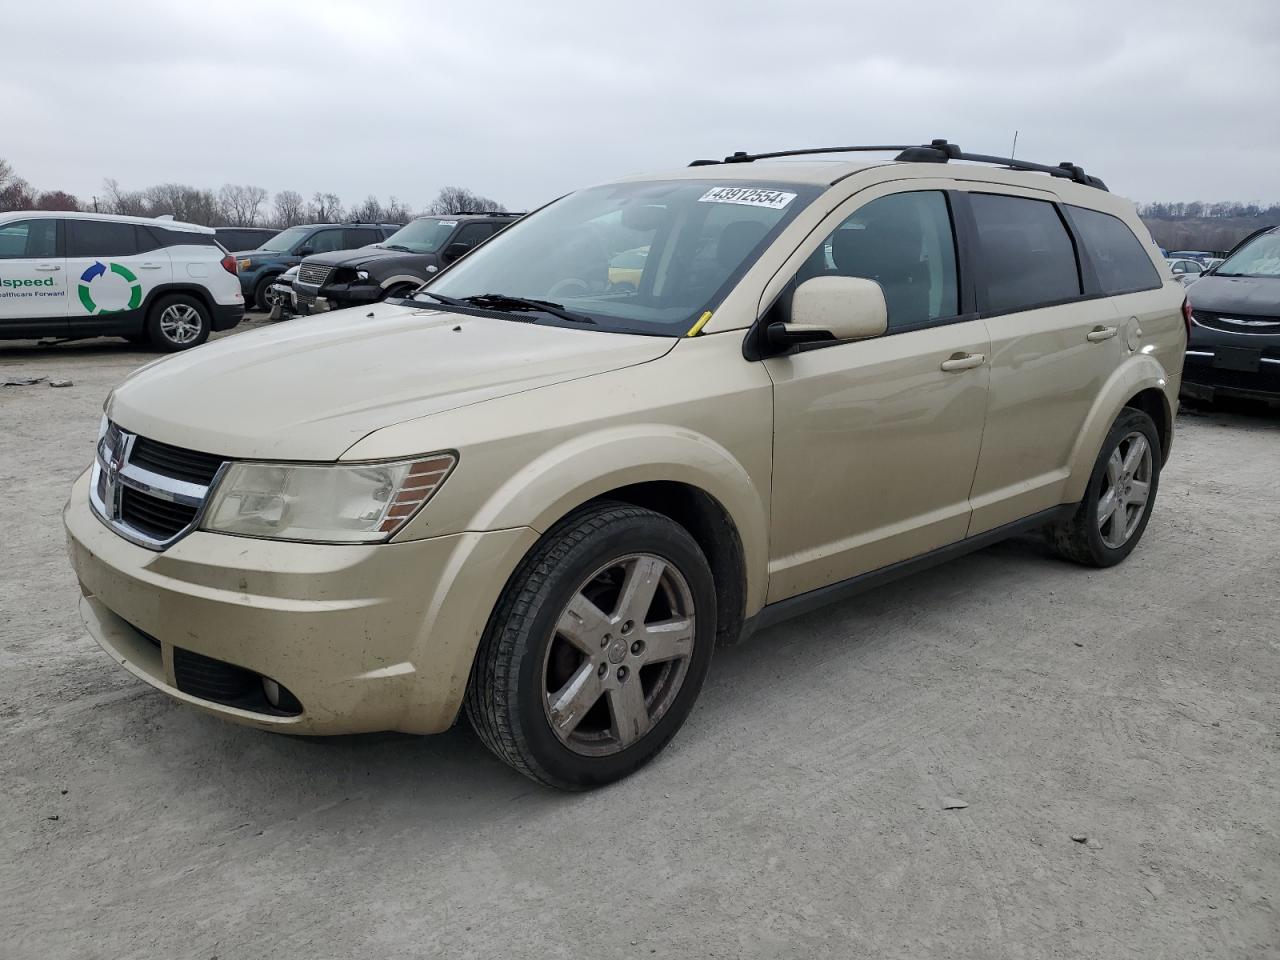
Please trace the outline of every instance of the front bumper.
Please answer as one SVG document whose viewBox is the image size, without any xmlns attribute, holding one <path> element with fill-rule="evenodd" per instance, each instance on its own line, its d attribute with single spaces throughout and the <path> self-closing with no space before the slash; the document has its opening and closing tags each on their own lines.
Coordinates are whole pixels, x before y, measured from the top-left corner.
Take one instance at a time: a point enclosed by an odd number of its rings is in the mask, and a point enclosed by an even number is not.
<svg viewBox="0 0 1280 960">
<path fill-rule="evenodd" d="M 370 305 L 381 301 L 384 291 L 376 284 L 327 284 L 323 286 L 309 285 L 295 281 L 294 287 L 298 311 L 301 315 L 358 306 Z"/>
<path fill-rule="evenodd" d="M 1269 400 L 1280 400 L 1280 349 L 1262 350 L 1250 346 L 1230 352 L 1221 345 L 1193 344 L 1188 347 L 1184 364 L 1181 392 L 1185 396 L 1208 401 L 1219 395 L 1251 397 Z"/>
<path fill-rule="evenodd" d="M 391 730 L 432 734 L 451 727 L 460 706 L 475 649 L 503 584 L 538 535 L 528 527 L 377 545 L 324 545 L 257 540 L 196 531 L 160 553 L 131 544 L 107 528 L 89 509 L 87 472 L 76 483 L 64 513 L 70 558 L 82 590 L 81 612 L 88 631 L 112 658 L 151 685 L 208 713 L 260 728 L 303 734 L 333 734 Z M 220 693 L 217 680 L 194 686 L 182 664 L 207 664 L 207 657 L 242 677 L 274 680 L 295 697 L 301 708 L 291 714 Z"/>
</svg>

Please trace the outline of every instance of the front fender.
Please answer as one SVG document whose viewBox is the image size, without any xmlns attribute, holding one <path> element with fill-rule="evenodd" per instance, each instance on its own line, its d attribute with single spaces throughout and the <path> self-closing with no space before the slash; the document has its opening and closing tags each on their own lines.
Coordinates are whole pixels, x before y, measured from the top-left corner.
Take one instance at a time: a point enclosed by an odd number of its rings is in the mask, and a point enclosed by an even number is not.
<svg viewBox="0 0 1280 960">
<path fill-rule="evenodd" d="M 582 504 L 618 488 L 645 482 L 670 481 L 695 487 L 718 501 L 735 524 L 743 549 L 747 581 L 746 610 L 749 615 L 763 605 L 767 564 L 767 507 L 746 469 L 727 449 L 706 436 L 668 426 L 639 424 L 619 426 L 579 435 L 542 453 L 504 481 L 476 510 L 470 529 L 495 530 L 526 526 L 543 533 Z"/>
<path fill-rule="evenodd" d="M 1070 473 L 1064 493 L 1064 502 L 1075 502 L 1082 499 L 1103 441 L 1119 413 L 1129 400 L 1142 391 L 1153 388 L 1158 389 L 1162 397 L 1168 422 L 1172 425 L 1174 409 L 1173 402 L 1169 395 L 1172 381 L 1163 366 L 1152 355 L 1139 353 L 1132 356 L 1113 372 L 1100 392 L 1077 438 L 1069 460 Z"/>
</svg>

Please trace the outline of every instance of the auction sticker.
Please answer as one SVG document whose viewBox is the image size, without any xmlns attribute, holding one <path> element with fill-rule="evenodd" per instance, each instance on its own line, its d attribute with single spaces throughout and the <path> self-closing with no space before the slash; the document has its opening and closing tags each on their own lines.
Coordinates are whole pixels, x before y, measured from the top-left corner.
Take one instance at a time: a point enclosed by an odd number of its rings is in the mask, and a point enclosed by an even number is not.
<svg viewBox="0 0 1280 960">
<path fill-rule="evenodd" d="M 699 202 L 726 203 L 745 205 L 775 209 L 783 209 L 796 197 L 795 193 L 751 187 L 741 187 L 719 186 L 711 189 L 699 198 Z"/>
</svg>

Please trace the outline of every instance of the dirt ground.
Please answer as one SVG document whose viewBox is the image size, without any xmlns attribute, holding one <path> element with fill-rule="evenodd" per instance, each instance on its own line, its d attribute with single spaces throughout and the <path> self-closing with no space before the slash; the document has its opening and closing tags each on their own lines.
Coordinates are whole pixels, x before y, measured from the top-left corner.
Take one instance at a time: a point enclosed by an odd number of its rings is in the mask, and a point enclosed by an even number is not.
<svg viewBox="0 0 1280 960">
<path fill-rule="evenodd" d="M 628 781 L 585 796 L 544 791 L 489 757 L 464 724 L 435 739 L 385 735 L 314 742 L 241 729 L 177 705 L 111 664 L 82 630 L 58 516 L 73 478 L 87 465 L 106 392 L 149 355 L 116 341 L 48 347 L 0 342 L 0 376 L 70 377 L 73 387 L 0 387 L 0 935 L 0 957 L 25 959 L 518 957 L 1231 958 L 1280 957 L 1280 416 L 1247 409 L 1184 414 L 1146 539 L 1122 567 L 1102 573 L 1063 564 L 1030 539 L 1010 542 L 781 626 L 717 654 L 707 686 L 686 728 L 654 764 Z"/>
</svg>

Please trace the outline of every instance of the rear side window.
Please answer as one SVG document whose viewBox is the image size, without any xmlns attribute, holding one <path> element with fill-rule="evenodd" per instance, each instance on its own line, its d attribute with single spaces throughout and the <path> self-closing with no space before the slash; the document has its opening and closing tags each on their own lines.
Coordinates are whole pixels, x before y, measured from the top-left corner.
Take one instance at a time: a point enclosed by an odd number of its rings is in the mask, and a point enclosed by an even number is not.
<svg viewBox="0 0 1280 960">
<path fill-rule="evenodd" d="M 32 219 L 0 225 L 0 259 L 17 259 L 51 257 L 56 256 L 56 221 L 49 219 Z"/>
<path fill-rule="evenodd" d="M 137 233 L 134 224 L 117 222 L 82 220 L 67 220 L 67 248 L 69 257 L 121 257 L 135 255 L 138 251 Z"/>
<path fill-rule="evenodd" d="M 378 242 L 381 238 L 380 232 L 372 228 L 347 228 L 344 244 L 348 248 L 355 248 Z"/>
<path fill-rule="evenodd" d="M 972 193 L 970 202 L 978 234 L 980 268 L 987 282 L 983 312 L 990 314 L 1013 312 L 1074 299 L 1082 293 L 1078 266 L 1071 238 L 1054 205 L 1050 202 L 995 194 Z"/>
<path fill-rule="evenodd" d="M 1067 205 L 1065 209 L 1095 270 L 1102 293 L 1111 295 L 1159 288 L 1162 280 L 1142 244 L 1127 225 L 1117 217 L 1090 209 Z"/>
<path fill-rule="evenodd" d="M 216 237 L 210 234 L 155 227 L 143 228 L 150 231 L 154 236 L 158 237 L 164 246 L 168 247 L 190 245 L 218 247 L 219 243 Z"/>
</svg>

